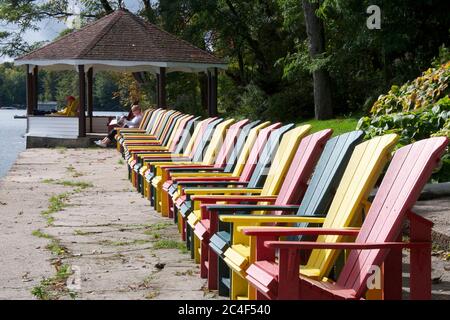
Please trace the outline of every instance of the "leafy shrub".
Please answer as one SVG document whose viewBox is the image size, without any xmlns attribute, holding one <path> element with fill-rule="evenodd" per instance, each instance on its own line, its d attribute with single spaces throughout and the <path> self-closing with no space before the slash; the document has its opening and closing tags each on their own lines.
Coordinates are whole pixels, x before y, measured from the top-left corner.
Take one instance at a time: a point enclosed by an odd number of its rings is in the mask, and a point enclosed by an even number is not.
<svg viewBox="0 0 450 320">
<path fill-rule="evenodd" d="M 407 144 L 413 141 L 427 138 L 443 130 L 448 123 L 450 116 L 450 99 L 446 97 L 438 101 L 432 109 L 420 109 L 416 111 L 399 112 L 388 114 L 384 114 L 372 117 L 364 117 L 359 120 L 357 127 L 365 131 L 368 138 L 389 133 L 396 133 L 400 135 L 400 144 Z"/>
<path fill-rule="evenodd" d="M 449 93 L 450 71 L 449 50 L 443 46 L 440 50 L 440 55 L 433 63 L 434 68 L 429 69 L 416 79 L 401 86 L 392 86 L 388 94 L 380 96 L 371 109 L 372 117 L 364 117 L 359 120 L 357 128 L 365 131 L 368 138 L 389 133 L 396 133 L 400 135 L 399 147 L 415 141 L 433 136 L 446 136 L 450 138 L 450 102 Z M 447 147 L 447 153 L 443 155 L 440 168 L 433 174 L 432 180 L 436 182 L 450 181 L 450 153 Z"/>
<path fill-rule="evenodd" d="M 373 106 L 371 110 L 372 115 L 377 116 L 399 112 L 406 112 L 415 110 L 432 108 L 437 101 L 449 93 L 450 65 L 450 61 L 438 68 L 431 68 L 424 72 L 422 75 L 411 82 L 406 83 L 400 87 L 396 86 L 392 86 L 388 94 L 380 96 Z"/>
</svg>

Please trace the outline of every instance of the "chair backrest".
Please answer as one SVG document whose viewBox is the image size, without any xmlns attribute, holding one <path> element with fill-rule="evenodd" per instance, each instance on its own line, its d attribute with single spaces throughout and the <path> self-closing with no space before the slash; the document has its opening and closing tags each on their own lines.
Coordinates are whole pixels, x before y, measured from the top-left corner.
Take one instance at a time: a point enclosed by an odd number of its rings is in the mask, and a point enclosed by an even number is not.
<svg viewBox="0 0 450 320">
<path fill-rule="evenodd" d="M 146 109 L 143 113 L 143 117 L 139 126 L 139 129 L 146 129 L 148 122 L 150 119 L 152 112 L 153 114 L 154 109 Z"/>
<path fill-rule="evenodd" d="M 282 182 L 285 180 L 287 172 L 291 164 L 301 140 L 308 134 L 311 128 L 311 125 L 304 125 L 295 128 L 285 133 L 284 134 L 280 142 L 276 152 L 270 165 L 270 168 L 267 174 L 261 193 L 262 196 L 266 196 L 277 195 L 281 187 Z"/>
<path fill-rule="evenodd" d="M 316 167 L 306 190 L 297 214 L 300 215 L 322 215 L 327 212 L 335 194 L 354 149 L 362 140 L 364 135 L 363 131 L 352 131 L 332 138 L 327 142 L 323 151 L 317 163 Z M 308 223 L 299 223 L 297 227 L 305 227 Z"/>
<path fill-rule="evenodd" d="M 190 138 L 185 150 L 184 155 L 187 156 L 192 159 L 198 147 L 198 146 L 201 142 L 201 138 L 208 125 L 217 118 L 215 117 L 213 118 L 208 118 L 201 121 L 196 124 L 195 128 L 191 137 Z"/>
<path fill-rule="evenodd" d="M 274 158 L 277 149 L 284 134 L 290 130 L 295 124 L 289 124 L 273 131 L 270 135 L 268 140 L 263 149 L 259 160 L 248 183 L 248 188 L 262 187 L 267 176 L 270 167 Z"/>
<path fill-rule="evenodd" d="M 227 155 L 228 160 L 224 168 L 224 172 L 232 172 L 237 165 L 237 161 L 244 149 L 247 139 L 250 136 L 251 130 L 258 126 L 260 123 L 259 119 L 250 123 L 245 124 L 242 128 L 238 134 L 236 142 L 234 146 L 228 156 Z"/>
<path fill-rule="evenodd" d="M 236 164 L 232 173 L 232 176 L 236 177 L 240 177 L 247 162 L 247 160 L 252 150 L 253 146 L 259 135 L 261 130 L 268 126 L 271 123 L 267 121 L 267 122 L 262 123 L 251 129 L 246 140 L 237 160 L 236 159 Z"/>
<path fill-rule="evenodd" d="M 332 132 L 331 128 L 303 137 L 298 145 L 299 146 L 291 150 L 287 149 L 289 153 L 295 154 L 288 165 L 289 169 L 286 174 L 280 173 L 283 178 L 275 177 L 272 180 L 270 172 L 264 187 L 265 189 L 267 184 L 273 185 L 275 183 L 269 181 L 279 179 L 283 185 L 273 190 L 273 194 L 263 194 L 266 195 L 278 195 L 275 204 L 280 205 L 295 204 L 299 203 L 306 189 L 307 183 L 314 169 L 316 163 L 321 153 L 325 146 L 327 140 L 331 137 Z M 244 235 L 236 229 L 239 225 L 233 225 L 233 243 L 249 244 L 250 238 Z M 253 211 L 252 214 L 266 214 L 268 211 Z M 309 126 L 302 126 L 306 131 L 310 130 Z M 285 151 L 279 147 L 277 154 Z M 299 127 L 286 134 L 283 139 L 291 132 L 302 127 Z M 265 205 L 266 203 L 260 201 L 259 205 Z M 275 174 L 275 169 L 270 168 Z M 275 214 L 281 214 L 281 212 L 275 212 Z M 283 158 L 289 158 L 289 155 Z M 274 164 L 277 162 L 274 159 Z"/>
<path fill-rule="evenodd" d="M 167 111 L 163 109 L 160 109 L 156 114 L 153 123 L 152 128 L 151 126 L 149 134 L 154 135 L 156 135 L 156 133 L 159 128 L 164 115 L 165 115 Z"/>
<path fill-rule="evenodd" d="M 332 134 L 332 129 L 326 129 L 315 133 L 311 134 L 303 138 L 300 143 L 278 194 L 275 204 L 278 205 L 284 205 L 300 203 L 306 191 L 308 184 L 308 182 L 313 172 L 317 162 L 325 147 L 326 143 Z M 275 214 L 281 214 L 281 212 L 275 212 Z"/>
<path fill-rule="evenodd" d="M 202 158 L 202 164 L 207 165 L 213 165 L 221 148 L 229 127 L 234 123 L 235 119 L 229 119 L 224 121 L 223 121 L 217 125 L 211 133 L 210 138 L 206 143 L 207 147 L 205 148 L 204 155 Z"/>
<path fill-rule="evenodd" d="M 230 126 L 227 131 L 223 142 L 217 155 L 214 165 L 214 167 L 219 168 L 226 168 L 230 155 L 236 147 L 237 140 L 239 135 L 241 134 L 244 127 L 249 121 L 248 119 L 244 119 Z"/>
<path fill-rule="evenodd" d="M 166 144 L 165 144 L 170 152 L 174 152 L 178 143 L 182 137 L 185 128 L 188 123 L 192 118 L 193 120 L 193 116 L 188 114 L 181 116 L 176 122 L 176 124 Z"/>
<path fill-rule="evenodd" d="M 175 150 L 174 153 L 177 154 L 187 153 L 188 147 L 191 141 L 191 138 L 195 130 L 194 130 L 197 126 L 197 125 L 200 121 L 201 117 L 199 116 L 200 117 L 191 118 L 182 129 L 181 136 L 180 134 L 179 139 L 174 139 L 174 146 Z"/>
<path fill-rule="evenodd" d="M 215 118 L 214 120 L 209 123 L 206 127 L 204 131 L 202 131 L 194 145 L 193 152 L 192 160 L 195 162 L 201 162 L 203 158 L 205 149 L 209 143 L 212 135 L 213 135 L 214 131 L 218 124 L 222 122 L 224 120 L 221 118 Z"/>
<path fill-rule="evenodd" d="M 159 116 L 163 109 L 159 108 L 155 110 L 154 110 L 150 116 L 147 124 L 145 128 L 146 132 L 151 135 L 152 129 L 153 131 L 155 127 L 155 123 L 159 117 Z"/>
<path fill-rule="evenodd" d="M 391 156 L 391 152 L 398 139 L 397 134 L 390 134 L 373 138 L 356 146 L 347 166 L 335 195 L 329 209 L 322 227 L 326 228 L 339 229 L 354 226 L 360 223 L 364 202 L 368 197 L 378 178 Z M 307 263 L 307 269 L 317 270 L 319 279 L 328 275 L 339 253 L 338 250 L 319 249 L 312 251 Z M 327 236 L 318 236 L 317 242 L 338 242 L 343 238 L 339 236 Z"/>
<path fill-rule="evenodd" d="M 448 143 L 448 139 L 444 137 L 432 137 L 403 147 L 396 151 L 370 208 L 366 218 L 355 241 L 357 243 L 372 243 L 395 242 L 401 233 L 406 213 L 411 210 L 420 195 L 421 191 L 431 175 L 432 171 L 437 165 Z M 355 290 L 357 296 L 361 297 L 367 290 L 366 283 L 370 268 L 374 266 L 380 266 L 386 256 L 387 250 L 352 250 L 338 279 L 339 285 Z"/>
<path fill-rule="evenodd" d="M 165 146 L 167 142 L 170 137 L 173 130 L 176 125 L 177 121 L 180 117 L 184 116 L 185 115 L 179 112 L 174 112 L 169 118 L 161 134 L 158 138 L 158 139 L 161 143 L 161 144 Z"/>
<path fill-rule="evenodd" d="M 244 167 L 243 166 L 242 172 L 239 176 L 239 181 L 243 182 L 247 182 L 250 180 L 253 173 L 257 165 L 263 150 L 269 138 L 271 133 L 275 130 L 281 127 L 281 123 L 275 123 L 261 129 L 256 140 L 255 141 L 249 154 Z"/>
<path fill-rule="evenodd" d="M 155 137 L 160 140 L 162 136 L 164 131 L 167 127 L 170 118 L 171 119 L 177 112 L 174 110 L 168 110 L 163 116 L 159 124 L 158 128 L 155 133 Z"/>
</svg>

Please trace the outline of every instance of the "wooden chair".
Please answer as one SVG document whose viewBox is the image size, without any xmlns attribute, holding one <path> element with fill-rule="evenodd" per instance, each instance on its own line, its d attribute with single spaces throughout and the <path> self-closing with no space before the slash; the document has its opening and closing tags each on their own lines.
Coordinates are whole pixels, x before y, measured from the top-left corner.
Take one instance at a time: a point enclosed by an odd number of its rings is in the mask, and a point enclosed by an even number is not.
<svg viewBox="0 0 450 320">
<path fill-rule="evenodd" d="M 448 143 L 447 137 L 436 137 L 419 141 L 397 150 L 392 160 L 364 221 L 360 229 L 347 229 L 331 225 L 321 228 L 286 228 L 282 231 L 268 227 L 261 234 L 258 229 L 244 228 L 243 232 L 256 238 L 256 261 L 247 271 L 247 280 L 265 297 L 273 299 L 362 299 L 376 281 L 372 282 L 370 278 L 381 276 L 382 299 L 402 299 L 402 248 L 410 249 L 410 299 L 431 299 L 431 222 L 415 214 L 411 211 L 420 194 L 423 187 L 429 179 Z M 338 250 L 350 250 L 345 264 L 336 282 L 324 279 L 305 276 L 300 265 L 299 250 L 310 250 L 317 252 L 314 256 L 334 256 Z M 309 235 L 319 236 L 317 242 L 273 241 L 284 235 Z M 410 222 L 410 241 L 402 241 L 402 225 L 407 218 Z M 355 242 L 339 241 L 344 236 L 356 237 Z M 278 264 L 274 262 L 274 250 L 279 250 Z"/>
</svg>

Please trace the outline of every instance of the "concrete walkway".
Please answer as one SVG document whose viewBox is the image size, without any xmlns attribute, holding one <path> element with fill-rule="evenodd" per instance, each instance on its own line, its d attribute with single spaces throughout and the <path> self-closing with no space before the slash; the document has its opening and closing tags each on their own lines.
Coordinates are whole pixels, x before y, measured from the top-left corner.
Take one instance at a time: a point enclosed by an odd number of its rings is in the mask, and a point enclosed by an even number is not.
<svg viewBox="0 0 450 320">
<path fill-rule="evenodd" d="M 148 202 L 132 189 L 127 177 L 126 166 L 114 149 L 30 149 L 21 154 L 7 176 L 0 181 L 0 299 L 212 299 L 217 298 L 215 294 L 204 290 L 205 281 L 199 278 L 199 269 L 184 251 L 178 232 L 172 222 L 150 209 Z M 433 253 L 433 299 L 450 299 L 450 268 L 448 240 L 450 236 L 450 197 L 418 202 L 415 211 L 435 222 L 433 237 L 436 247 Z M 405 274 L 407 279 L 408 252 L 404 252 Z"/>
<path fill-rule="evenodd" d="M 0 181 L 0 257 L 0 299 L 64 299 L 68 298 L 85 299 L 207 299 L 216 296 L 203 290 L 205 281 L 199 278 L 199 267 L 193 263 L 179 241 L 179 234 L 171 221 L 161 217 L 149 207 L 148 202 L 131 189 L 125 166 L 115 150 L 91 149 L 31 149 L 22 153 L 8 175 Z M 71 267 L 72 272 L 67 272 L 67 266 Z M 65 285 L 68 276 L 69 288 Z"/>
</svg>

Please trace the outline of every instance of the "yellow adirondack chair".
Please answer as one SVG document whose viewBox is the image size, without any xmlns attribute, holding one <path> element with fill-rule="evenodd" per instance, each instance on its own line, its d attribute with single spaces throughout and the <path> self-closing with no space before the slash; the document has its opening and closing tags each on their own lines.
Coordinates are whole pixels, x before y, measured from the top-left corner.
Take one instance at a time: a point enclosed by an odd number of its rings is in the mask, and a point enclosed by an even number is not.
<svg viewBox="0 0 450 320">
<path fill-rule="evenodd" d="M 392 150 L 399 137 L 394 134 L 388 134 L 380 137 L 376 137 L 357 146 L 353 152 L 327 214 L 325 218 L 312 216 L 278 215 L 260 215 L 268 211 L 256 211 L 251 215 L 220 215 L 219 219 L 224 222 L 233 223 L 233 230 L 232 245 L 225 253 L 225 261 L 232 271 L 232 290 L 231 295 L 232 299 L 246 298 L 255 299 L 255 290 L 249 287 L 245 279 L 247 267 L 255 261 L 255 252 L 256 244 L 254 238 L 245 235 L 240 231 L 244 228 L 266 224 L 281 223 L 308 223 L 321 224 L 323 228 L 341 228 L 356 227 L 361 224 L 363 212 L 367 212 L 369 205 L 367 199 L 379 176 L 390 158 Z M 313 250 L 306 265 L 301 268 L 301 274 L 317 279 L 325 279 L 334 265 L 339 252 L 331 250 Z M 336 236 L 319 236 L 318 242 L 336 242 L 341 241 L 342 237 Z"/>
<path fill-rule="evenodd" d="M 78 98 L 74 100 L 70 103 L 70 104 L 61 110 L 51 114 L 53 116 L 62 116 L 73 117 L 77 115 L 77 111 L 79 104 L 79 100 Z"/>
</svg>

